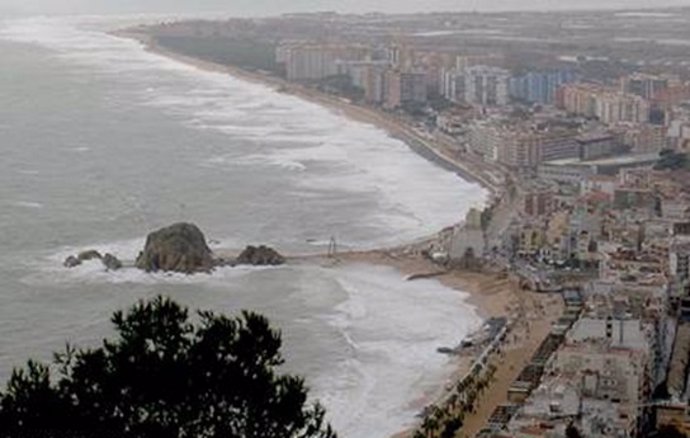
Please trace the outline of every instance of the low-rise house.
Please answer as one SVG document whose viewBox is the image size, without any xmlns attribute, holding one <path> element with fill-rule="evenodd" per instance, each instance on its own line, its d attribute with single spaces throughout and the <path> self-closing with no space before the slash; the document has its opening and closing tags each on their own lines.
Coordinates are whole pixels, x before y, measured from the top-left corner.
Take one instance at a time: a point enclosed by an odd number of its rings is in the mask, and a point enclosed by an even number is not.
<svg viewBox="0 0 690 438">
<path fill-rule="evenodd" d="M 648 276 L 654 276 L 663 274 L 664 268 L 664 260 L 649 252 L 630 249 L 619 248 L 616 252 L 603 252 L 600 274 L 601 279 L 613 281 L 617 280 L 622 281 L 637 281 Z"/>
<path fill-rule="evenodd" d="M 676 196 L 661 196 L 661 214 L 662 218 L 672 221 L 680 222 L 690 220 L 690 196 L 677 194 Z"/>
<path fill-rule="evenodd" d="M 612 436 L 635 437 L 646 421 L 645 411 L 642 407 L 651 393 L 650 358 L 650 347 L 638 320 L 621 320 L 584 318 L 577 321 L 566 337 L 564 344 L 556 353 L 546 372 L 569 379 L 579 389 L 582 396 L 579 417 L 578 428 L 584 437 L 607 437 Z"/>
<path fill-rule="evenodd" d="M 690 241 L 683 239 L 676 239 L 672 244 L 669 253 L 669 274 L 677 280 L 684 282 L 690 279 Z"/>
<path fill-rule="evenodd" d="M 614 196 L 614 208 L 624 210 L 629 210 L 634 209 L 652 213 L 657 208 L 657 198 L 654 191 L 652 189 L 631 187 L 619 187 L 615 189 Z"/>
<path fill-rule="evenodd" d="M 607 194 L 612 198 L 618 185 L 619 181 L 616 176 L 604 175 L 591 175 L 581 181 L 581 191 L 584 195 L 590 192 L 599 192 Z"/>
<path fill-rule="evenodd" d="M 507 426 L 510 436 L 522 438 L 541 437 L 565 437 L 565 431 L 569 424 L 574 421 L 580 412 L 581 397 L 578 388 L 565 378 L 557 376 L 546 379 L 537 389 L 535 389 Z"/>
<path fill-rule="evenodd" d="M 548 257 L 552 260 L 564 260 L 570 257 L 570 247 L 569 243 L 570 233 L 570 214 L 566 211 L 558 211 L 551 216 L 548 221 L 545 233 L 546 243 L 548 250 Z"/>
<path fill-rule="evenodd" d="M 536 255 L 546 247 L 547 242 L 545 228 L 541 222 L 532 222 L 530 223 L 525 223 L 520 230 L 518 244 L 518 255 Z"/>
<path fill-rule="evenodd" d="M 549 215 L 555 211 L 556 205 L 555 195 L 554 191 L 547 187 L 541 188 L 530 189 L 525 193 L 523 194 L 524 202 L 524 212 L 529 216 L 535 217 L 538 216 Z"/>
</svg>

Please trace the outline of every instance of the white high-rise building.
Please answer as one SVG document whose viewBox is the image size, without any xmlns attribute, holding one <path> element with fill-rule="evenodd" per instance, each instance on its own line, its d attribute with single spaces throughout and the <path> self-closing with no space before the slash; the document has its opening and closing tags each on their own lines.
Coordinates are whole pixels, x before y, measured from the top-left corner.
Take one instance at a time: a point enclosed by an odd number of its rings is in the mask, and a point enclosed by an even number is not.
<svg viewBox="0 0 690 438">
<path fill-rule="evenodd" d="M 457 69 L 443 70 L 442 86 L 440 91 L 442 96 L 449 101 L 456 103 L 460 103 L 465 101 L 465 76 L 464 71 Z"/>
<path fill-rule="evenodd" d="M 369 49 L 362 46 L 297 44 L 286 48 L 281 47 L 276 52 L 276 58 L 284 63 L 288 80 L 294 81 L 309 80 L 318 80 L 339 74 L 339 63 L 350 61 L 361 61 L 366 60 L 369 54 Z"/>
<path fill-rule="evenodd" d="M 465 71 L 465 101 L 473 104 L 489 106 L 499 106 L 508 104 L 508 86 L 510 74 L 507 70 L 496 67 L 478 65 L 469 67 Z"/>
</svg>

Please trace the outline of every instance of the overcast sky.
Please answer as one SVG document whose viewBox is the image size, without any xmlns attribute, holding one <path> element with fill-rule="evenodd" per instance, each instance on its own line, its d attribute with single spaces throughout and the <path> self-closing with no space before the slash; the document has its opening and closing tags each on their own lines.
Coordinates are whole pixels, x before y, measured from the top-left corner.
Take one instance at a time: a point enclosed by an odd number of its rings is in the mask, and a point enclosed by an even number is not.
<svg viewBox="0 0 690 438">
<path fill-rule="evenodd" d="M 385 12 L 411 12 L 441 10 L 479 10 L 552 9 L 593 8 L 633 8 L 671 6 L 690 6 L 690 0 L 0 0 L 0 13 L 5 14 L 66 14 L 165 13 L 221 12 L 233 15 L 273 15 L 285 12 L 335 10 L 346 12 L 366 12 L 374 10 Z"/>
</svg>

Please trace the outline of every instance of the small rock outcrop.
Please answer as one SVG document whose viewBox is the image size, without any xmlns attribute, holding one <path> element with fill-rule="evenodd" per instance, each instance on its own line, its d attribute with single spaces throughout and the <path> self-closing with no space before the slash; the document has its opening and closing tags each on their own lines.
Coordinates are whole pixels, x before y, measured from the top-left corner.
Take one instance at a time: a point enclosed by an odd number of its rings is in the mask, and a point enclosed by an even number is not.
<svg viewBox="0 0 690 438">
<path fill-rule="evenodd" d="M 77 255 L 71 255 L 64 260 L 63 266 L 67 268 L 74 268 L 81 265 L 84 262 L 94 260 L 96 259 L 101 260 L 103 259 L 102 255 L 96 250 L 89 250 L 81 252 Z"/>
<path fill-rule="evenodd" d="M 63 263 L 63 266 L 67 268 L 74 268 L 82 264 L 81 260 L 73 255 L 68 256 Z"/>
<path fill-rule="evenodd" d="M 107 270 L 118 270 L 123 267 L 123 263 L 118 258 L 108 252 L 104 255 L 95 250 L 82 251 L 77 255 L 71 255 L 64 260 L 63 266 L 67 268 L 74 268 L 81 265 L 82 263 L 93 260 L 99 260 Z"/>
<path fill-rule="evenodd" d="M 122 262 L 116 257 L 110 253 L 106 253 L 102 258 L 101 261 L 107 270 L 111 271 L 120 270 L 123 266 Z"/>
<path fill-rule="evenodd" d="M 96 259 L 102 260 L 102 256 L 98 251 L 94 250 L 90 250 L 79 253 L 77 257 L 81 262 L 86 261 L 88 261 Z"/>
<path fill-rule="evenodd" d="M 285 263 L 285 258 L 274 249 L 262 245 L 258 247 L 249 246 L 240 254 L 236 260 L 237 265 L 238 264 L 261 266 L 270 265 L 281 265 Z"/>
<path fill-rule="evenodd" d="M 177 272 L 189 274 L 201 272 L 209 272 L 215 266 L 211 251 L 207 245 L 204 235 L 197 226 L 189 223 L 179 223 L 161 229 L 148 235 L 144 249 L 137 258 L 136 263 L 137 267 L 148 272 L 164 271 Z"/>
</svg>

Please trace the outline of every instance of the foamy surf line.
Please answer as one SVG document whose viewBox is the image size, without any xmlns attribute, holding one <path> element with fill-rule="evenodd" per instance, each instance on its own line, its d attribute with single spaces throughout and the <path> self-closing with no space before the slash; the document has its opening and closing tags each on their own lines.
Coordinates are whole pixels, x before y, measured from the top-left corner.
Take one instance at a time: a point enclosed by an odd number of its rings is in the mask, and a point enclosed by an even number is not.
<svg viewBox="0 0 690 438">
<path fill-rule="evenodd" d="M 398 271 L 389 267 L 349 264 L 336 270 L 334 275 L 349 297 L 325 318 L 331 326 L 338 328 L 353 353 L 335 369 L 316 382 L 315 394 L 326 406 L 330 420 L 344 438 L 385 438 L 416 425 L 420 395 L 436 393 L 453 371 L 453 366 L 447 357 L 437 353 L 438 346 L 455 345 L 482 324 L 474 307 L 465 302 L 467 295 L 446 287 L 435 280 L 425 280 L 418 282 L 406 282 Z"/>
<path fill-rule="evenodd" d="M 260 146 L 252 150 L 232 148 L 199 161 L 197 165 L 220 170 L 240 166 L 252 168 L 272 168 L 281 172 L 306 193 L 316 189 L 336 191 L 376 197 L 380 208 L 368 218 L 368 224 L 386 231 L 374 235 L 361 249 L 400 244 L 430 235 L 446 227 L 460 222 L 470 207 L 483 207 L 488 193 L 476 184 L 467 182 L 421 157 L 404 143 L 373 124 L 352 120 L 340 111 L 296 96 L 277 92 L 267 85 L 232 76 L 225 72 L 212 71 L 149 51 L 139 42 L 91 30 L 81 30 L 78 24 L 52 19 L 36 19 L 18 22 L 5 28 L 0 34 L 11 40 L 39 44 L 54 50 L 67 61 L 96 68 L 113 81 L 125 81 L 139 104 L 154 108 L 175 118 L 191 129 L 215 131 L 241 143 L 251 142 Z"/>
<path fill-rule="evenodd" d="M 225 281 L 238 278 L 258 271 L 275 270 L 283 269 L 279 267 L 260 267 L 250 266 L 220 267 L 207 274 L 190 275 L 170 272 L 148 273 L 134 266 L 137 255 L 143 250 L 146 239 L 142 238 L 77 246 L 67 246 L 48 253 L 36 260 L 30 261 L 28 265 L 34 273 L 26 277 L 23 281 L 30 284 L 59 284 L 82 283 L 101 284 L 105 283 L 114 284 L 146 284 L 150 285 L 161 284 L 221 284 Z M 109 271 L 99 259 L 88 260 L 75 267 L 67 268 L 63 264 L 68 257 L 75 256 L 88 251 L 96 251 L 102 255 L 110 253 L 123 262 L 124 268 L 114 271 Z M 212 250 L 224 250 L 237 244 L 236 240 L 226 239 L 219 241 L 215 240 L 208 243 Z"/>
</svg>

